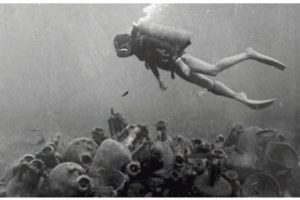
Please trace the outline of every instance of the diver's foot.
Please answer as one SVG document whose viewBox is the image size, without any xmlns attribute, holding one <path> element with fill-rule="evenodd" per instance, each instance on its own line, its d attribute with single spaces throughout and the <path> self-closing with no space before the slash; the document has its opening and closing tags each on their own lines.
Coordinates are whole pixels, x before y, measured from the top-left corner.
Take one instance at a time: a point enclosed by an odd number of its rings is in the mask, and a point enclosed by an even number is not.
<svg viewBox="0 0 300 200">
<path fill-rule="evenodd" d="M 245 93 L 239 93 L 241 102 L 250 108 L 256 110 L 264 109 L 271 106 L 275 102 L 276 98 L 269 99 L 265 100 L 252 100 L 248 99 Z"/>
<path fill-rule="evenodd" d="M 246 50 L 246 52 L 250 59 L 253 59 L 257 61 L 265 64 L 270 65 L 278 69 L 283 71 L 286 67 L 286 65 L 277 60 L 273 58 L 262 54 L 254 50 L 253 48 L 249 47 Z"/>
</svg>

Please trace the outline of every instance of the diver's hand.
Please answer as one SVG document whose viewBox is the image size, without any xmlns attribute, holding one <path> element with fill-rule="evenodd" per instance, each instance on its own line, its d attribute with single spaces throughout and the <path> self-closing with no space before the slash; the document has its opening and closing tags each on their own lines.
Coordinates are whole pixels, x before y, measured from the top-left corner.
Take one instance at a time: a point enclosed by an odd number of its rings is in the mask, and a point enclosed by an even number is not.
<svg viewBox="0 0 300 200">
<path fill-rule="evenodd" d="M 167 89 L 167 88 L 163 82 L 161 81 L 159 81 L 159 86 L 162 91 L 168 90 Z"/>
</svg>

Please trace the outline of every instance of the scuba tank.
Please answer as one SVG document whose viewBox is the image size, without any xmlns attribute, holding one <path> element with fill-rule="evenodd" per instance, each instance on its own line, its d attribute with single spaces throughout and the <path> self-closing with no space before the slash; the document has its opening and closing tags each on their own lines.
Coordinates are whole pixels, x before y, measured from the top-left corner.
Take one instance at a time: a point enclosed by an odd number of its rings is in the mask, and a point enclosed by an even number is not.
<svg viewBox="0 0 300 200">
<path fill-rule="evenodd" d="M 185 48 L 191 44 L 191 33 L 187 31 L 170 27 L 165 26 L 154 23 L 148 22 L 141 22 L 137 24 L 133 24 L 132 33 L 133 35 L 137 33 L 141 34 L 142 35 L 147 35 L 164 41 L 167 42 L 172 45 L 175 49 L 178 55 L 179 55 L 183 52 Z"/>
</svg>

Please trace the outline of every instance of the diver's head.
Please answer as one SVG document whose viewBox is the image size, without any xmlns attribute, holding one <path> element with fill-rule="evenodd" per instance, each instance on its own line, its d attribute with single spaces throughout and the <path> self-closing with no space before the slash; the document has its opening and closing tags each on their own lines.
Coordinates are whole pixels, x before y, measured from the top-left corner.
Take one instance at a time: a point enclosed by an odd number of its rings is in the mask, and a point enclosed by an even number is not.
<svg viewBox="0 0 300 200">
<path fill-rule="evenodd" d="M 132 50 L 131 39 L 131 35 L 127 34 L 119 34 L 115 36 L 114 41 L 114 46 L 118 57 L 127 57 L 132 55 L 133 54 Z"/>
</svg>

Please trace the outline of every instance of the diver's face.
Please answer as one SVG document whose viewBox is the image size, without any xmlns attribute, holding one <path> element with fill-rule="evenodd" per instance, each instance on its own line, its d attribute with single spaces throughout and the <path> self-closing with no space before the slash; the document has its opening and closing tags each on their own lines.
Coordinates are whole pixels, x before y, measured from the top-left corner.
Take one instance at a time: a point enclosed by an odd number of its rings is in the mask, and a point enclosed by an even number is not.
<svg viewBox="0 0 300 200">
<path fill-rule="evenodd" d="M 127 57 L 132 55 L 131 45 L 128 43 L 130 42 L 123 44 L 120 46 L 117 44 L 115 44 L 117 56 L 120 57 Z"/>
</svg>

